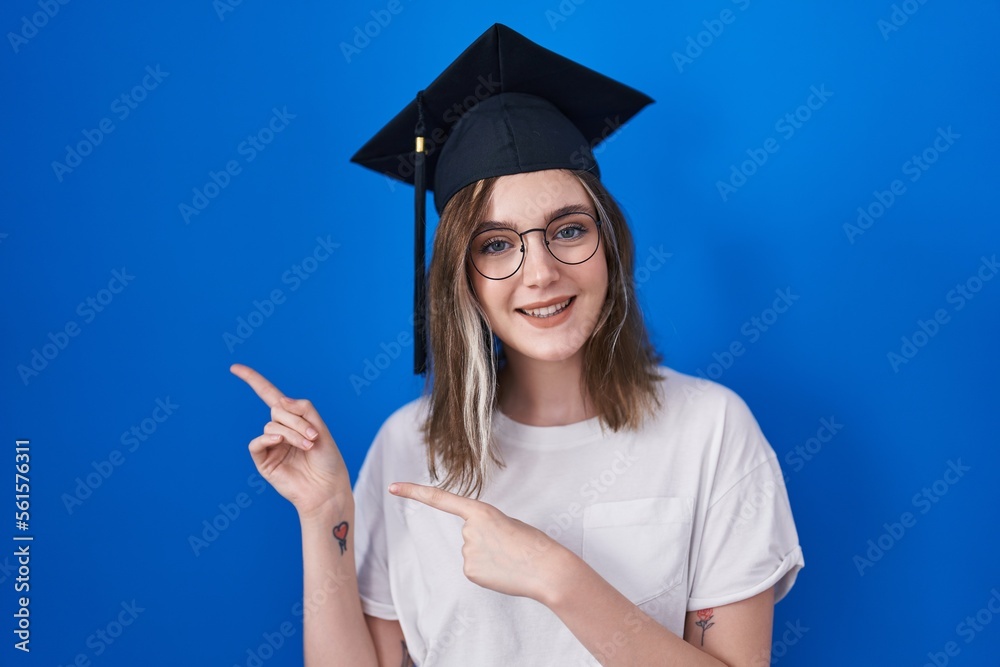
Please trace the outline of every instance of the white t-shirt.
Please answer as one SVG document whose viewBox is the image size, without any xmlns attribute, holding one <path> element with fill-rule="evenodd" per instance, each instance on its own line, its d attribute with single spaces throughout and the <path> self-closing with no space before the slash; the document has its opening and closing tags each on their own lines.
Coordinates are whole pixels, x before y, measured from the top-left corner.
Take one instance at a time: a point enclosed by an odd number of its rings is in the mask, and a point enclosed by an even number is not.
<svg viewBox="0 0 1000 667">
<path fill-rule="evenodd" d="M 686 612 L 742 601 L 774 585 L 776 601 L 788 593 L 804 561 L 777 458 L 744 401 L 727 387 L 661 367 L 661 408 L 640 431 L 603 432 L 598 418 L 564 426 L 539 427 L 520 424 L 496 412 L 493 431 L 506 467 L 497 471 L 479 499 L 541 530 L 579 556 L 648 615 L 681 637 Z M 552 611 L 534 600 L 497 593 L 470 582 L 463 574 L 461 518 L 388 493 L 387 486 L 396 480 L 430 484 L 421 429 L 427 398 L 420 398 L 399 409 L 382 425 L 359 473 L 355 488 L 355 541 L 360 597 L 365 614 L 400 621 L 409 653 L 420 667 L 486 665 L 599 665 Z"/>
</svg>

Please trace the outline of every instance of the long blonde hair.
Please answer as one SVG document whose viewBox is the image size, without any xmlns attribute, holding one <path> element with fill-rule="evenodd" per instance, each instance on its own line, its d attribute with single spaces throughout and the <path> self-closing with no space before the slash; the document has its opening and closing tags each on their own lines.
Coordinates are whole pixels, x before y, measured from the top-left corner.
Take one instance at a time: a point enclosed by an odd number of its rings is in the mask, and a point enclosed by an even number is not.
<svg viewBox="0 0 1000 667">
<path fill-rule="evenodd" d="M 504 466 L 491 436 L 493 413 L 497 404 L 498 372 L 503 360 L 502 345 L 497 341 L 472 287 L 465 258 L 475 225 L 485 218 L 498 176 L 473 183 L 452 197 L 443 210 L 436 234 L 429 274 L 429 412 L 424 426 L 430 479 L 439 480 L 438 465 L 446 472 L 442 487 L 478 497 L 489 478 L 491 465 Z M 638 428 L 645 416 L 658 406 L 656 367 L 661 360 L 651 345 L 636 299 L 633 275 L 634 245 L 625 218 L 614 199 L 595 176 L 585 171 L 571 171 L 593 200 L 601 224 L 602 245 L 608 267 L 608 292 L 594 331 L 584 345 L 584 384 L 603 425 L 613 430 Z"/>
</svg>

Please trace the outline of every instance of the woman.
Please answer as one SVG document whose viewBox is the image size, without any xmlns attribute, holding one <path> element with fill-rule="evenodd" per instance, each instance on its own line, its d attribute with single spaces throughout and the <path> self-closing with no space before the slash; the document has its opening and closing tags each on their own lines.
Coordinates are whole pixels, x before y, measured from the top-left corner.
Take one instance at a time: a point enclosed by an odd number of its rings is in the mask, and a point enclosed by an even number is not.
<svg viewBox="0 0 1000 667">
<path fill-rule="evenodd" d="M 598 178 L 591 149 L 595 128 L 586 128 L 581 115 L 549 103 L 559 83 L 595 74 L 568 71 L 566 61 L 495 25 L 428 89 L 415 110 L 419 123 L 445 117 L 431 93 L 473 70 L 463 58 L 516 51 L 537 81 L 551 64 L 549 84 L 524 93 L 510 74 L 518 63 L 503 63 L 503 92 L 481 100 L 450 122 L 430 179 L 441 216 L 430 271 L 429 301 L 431 369 L 429 394 L 394 412 L 378 433 L 352 491 L 348 472 L 328 429 L 309 401 L 288 399 L 256 372 L 239 364 L 232 368 L 271 408 L 271 420 L 249 448 L 260 473 L 298 509 L 303 537 L 306 664 L 314 665 L 768 665 L 774 603 L 789 590 L 803 562 L 777 459 L 744 402 L 729 389 L 657 365 L 634 300 L 632 241 L 624 217 Z"/>
</svg>

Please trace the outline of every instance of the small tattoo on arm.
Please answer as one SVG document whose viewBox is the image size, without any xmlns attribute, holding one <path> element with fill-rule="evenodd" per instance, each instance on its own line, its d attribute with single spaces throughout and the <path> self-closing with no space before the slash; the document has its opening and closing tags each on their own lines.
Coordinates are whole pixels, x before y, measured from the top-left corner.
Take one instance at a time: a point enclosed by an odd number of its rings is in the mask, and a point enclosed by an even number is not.
<svg viewBox="0 0 1000 667">
<path fill-rule="evenodd" d="M 333 536 L 337 539 L 342 555 L 346 550 L 347 545 L 346 540 L 348 532 L 348 524 L 345 520 L 333 527 Z"/>
<path fill-rule="evenodd" d="M 697 611 L 697 615 L 700 620 L 696 621 L 696 625 L 702 628 L 701 646 L 704 646 L 704 632 L 715 624 L 712 620 L 714 613 L 714 609 L 712 608 Z"/>
<path fill-rule="evenodd" d="M 416 667 L 416 666 L 408 652 L 408 649 L 405 643 L 405 641 L 401 641 L 402 651 L 403 655 L 402 660 L 401 667 Z"/>
</svg>

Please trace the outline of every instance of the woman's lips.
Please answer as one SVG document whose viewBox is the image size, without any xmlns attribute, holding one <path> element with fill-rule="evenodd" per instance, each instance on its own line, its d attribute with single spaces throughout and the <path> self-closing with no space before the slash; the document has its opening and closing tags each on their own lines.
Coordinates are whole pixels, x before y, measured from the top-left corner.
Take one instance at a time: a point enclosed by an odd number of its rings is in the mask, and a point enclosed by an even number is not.
<svg viewBox="0 0 1000 667">
<path fill-rule="evenodd" d="M 546 328 L 558 325 L 565 321 L 569 316 L 572 310 L 576 297 L 574 296 L 562 302 L 540 308 L 528 310 L 521 309 L 517 309 L 518 313 L 527 320 L 527 322 L 536 327 L 542 328 Z"/>
<path fill-rule="evenodd" d="M 516 309 L 520 312 L 531 317 L 540 318 L 545 318 L 553 316 L 561 312 L 570 305 L 574 297 L 571 297 L 563 301 L 546 306 L 530 309 Z"/>
</svg>

